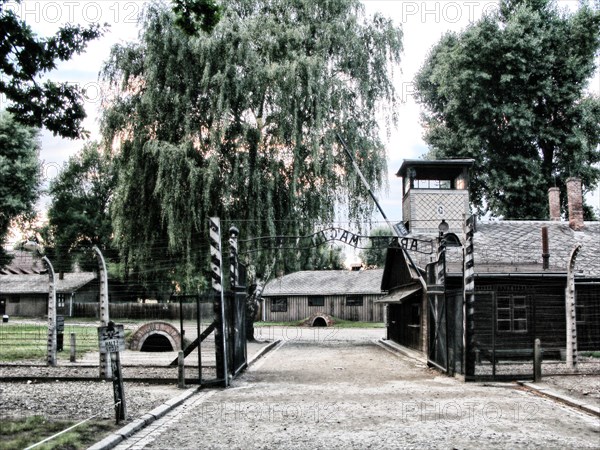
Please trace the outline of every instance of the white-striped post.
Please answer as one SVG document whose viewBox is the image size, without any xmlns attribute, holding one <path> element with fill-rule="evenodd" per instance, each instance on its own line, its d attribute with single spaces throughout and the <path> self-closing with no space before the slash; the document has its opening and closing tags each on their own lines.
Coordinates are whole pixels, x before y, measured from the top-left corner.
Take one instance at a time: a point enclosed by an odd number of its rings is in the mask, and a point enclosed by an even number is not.
<svg viewBox="0 0 600 450">
<path fill-rule="evenodd" d="M 56 279 L 53 267 L 49 259 L 45 255 L 42 259 L 48 268 L 49 280 L 48 315 L 48 327 L 47 350 L 47 364 L 50 366 L 56 366 L 57 362 L 56 358 L 57 352 L 57 328 L 56 319 L 57 315 L 56 306 Z"/>
<path fill-rule="evenodd" d="M 101 252 L 97 246 L 94 246 L 93 249 L 96 255 L 99 268 L 100 284 L 99 309 L 100 313 L 100 327 L 107 327 L 109 322 L 109 308 L 108 279 L 105 261 Z M 110 358 L 108 353 L 100 351 L 99 356 L 99 375 L 101 379 L 112 379 L 112 367 Z"/>
<path fill-rule="evenodd" d="M 569 259 L 567 275 L 567 285 L 565 293 L 566 319 L 566 361 L 568 369 L 575 371 L 577 370 L 578 355 L 577 352 L 577 338 L 576 315 L 575 282 L 574 273 L 576 258 L 581 248 L 581 244 L 577 244 L 572 250 Z"/>
<path fill-rule="evenodd" d="M 226 338 L 227 334 L 224 296 L 222 280 L 222 250 L 220 220 L 217 216 L 209 218 L 209 230 L 211 261 L 211 278 L 213 291 L 218 295 L 215 296 L 214 311 L 218 325 L 215 329 L 215 345 L 217 372 L 217 378 L 224 380 L 224 385 L 226 388 L 229 384 L 227 357 L 227 343 Z"/>
<path fill-rule="evenodd" d="M 463 261 L 463 296 L 464 300 L 463 305 L 463 339 L 464 371 L 465 377 L 473 377 L 475 374 L 475 353 L 474 328 L 475 296 L 474 291 L 475 287 L 474 278 L 474 246 L 473 241 L 475 216 L 465 217 L 463 228 L 464 234 Z"/>
<path fill-rule="evenodd" d="M 238 262 L 237 264 L 238 256 L 238 241 L 239 231 L 236 227 L 232 226 L 229 230 L 230 235 L 229 239 L 230 259 L 230 289 L 234 293 L 238 284 Z"/>
</svg>

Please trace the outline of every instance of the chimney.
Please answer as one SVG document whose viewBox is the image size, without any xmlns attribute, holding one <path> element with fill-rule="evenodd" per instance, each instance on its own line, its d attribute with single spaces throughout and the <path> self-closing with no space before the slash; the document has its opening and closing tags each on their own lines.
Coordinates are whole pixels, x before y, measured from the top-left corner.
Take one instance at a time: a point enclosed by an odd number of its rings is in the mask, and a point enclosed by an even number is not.
<svg viewBox="0 0 600 450">
<path fill-rule="evenodd" d="M 569 226 L 575 231 L 579 231 L 584 228 L 583 211 L 583 206 L 582 183 L 580 178 L 568 178 L 566 181 L 568 202 Z"/>
<path fill-rule="evenodd" d="M 543 226 L 541 230 L 542 232 L 542 249 L 543 269 L 545 270 L 549 268 L 549 261 L 550 257 L 549 250 L 548 231 L 548 227 L 547 226 Z"/>
<path fill-rule="evenodd" d="M 560 206 L 560 189 L 557 187 L 552 187 L 548 189 L 549 205 L 550 216 L 550 220 L 555 221 L 560 221 L 561 217 Z"/>
</svg>

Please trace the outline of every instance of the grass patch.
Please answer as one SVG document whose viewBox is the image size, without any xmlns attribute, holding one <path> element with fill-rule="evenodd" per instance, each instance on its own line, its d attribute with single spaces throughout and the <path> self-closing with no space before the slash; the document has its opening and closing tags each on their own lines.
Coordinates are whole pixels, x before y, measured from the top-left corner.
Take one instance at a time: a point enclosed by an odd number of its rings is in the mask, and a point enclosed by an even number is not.
<svg viewBox="0 0 600 450">
<path fill-rule="evenodd" d="M 47 353 L 47 324 L 9 323 L 0 323 L 0 361 L 37 360 L 45 360 Z M 98 339 L 97 328 L 93 326 L 77 325 L 65 323 L 63 338 L 63 352 L 57 352 L 57 358 L 68 359 L 70 355 L 70 334 L 75 332 L 76 340 L 76 353 L 78 357 L 87 352 L 98 350 Z"/>
<path fill-rule="evenodd" d="M 381 322 L 369 322 L 353 321 L 345 320 L 333 317 L 334 325 L 335 328 L 385 328 L 385 324 Z M 255 322 L 254 326 L 258 328 L 263 327 L 275 326 L 288 327 L 292 327 L 303 326 L 307 319 L 300 320 L 287 322 Z"/>
<path fill-rule="evenodd" d="M 28 447 L 74 425 L 75 421 L 53 421 L 40 416 L 29 416 L 31 417 L 14 419 L 2 418 L 2 425 L 0 429 L 0 447 L 4 450 L 16 450 Z M 72 449 L 74 450 L 87 448 L 102 438 L 115 428 L 114 422 L 103 420 L 87 422 L 67 432 L 36 448 L 44 450 Z"/>
<path fill-rule="evenodd" d="M 578 352 L 580 356 L 596 358 L 600 358 L 600 351 L 581 351 L 583 352 Z"/>
<path fill-rule="evenodd" d="M 302 320 L 286 322 L 264 322 L 260 321 L 254 323 L 254 327 L 259 327 L 257 328 L 264 327 L 278 326 L 287 327 L 292 327 L 301 326 L 305 320 L 305 319 Z"/>
<path fill-rule="evenodd" d="M 340 328 L 385 328 L 385 324 L 382 322 L 370 322 L 352 321 L 340 319 L 334 317 L 333 319 L 334 323 L 333 327 Z"/>
</svg>

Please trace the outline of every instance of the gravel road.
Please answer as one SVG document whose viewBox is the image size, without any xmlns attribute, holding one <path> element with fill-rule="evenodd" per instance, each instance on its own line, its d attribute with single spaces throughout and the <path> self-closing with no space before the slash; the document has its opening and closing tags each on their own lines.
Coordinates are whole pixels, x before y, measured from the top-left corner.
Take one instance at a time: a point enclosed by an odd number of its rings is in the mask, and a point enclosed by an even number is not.
<svg viewBox="0 0 600 450">
<path fill-rule="evenodd" d="M 465 383 L 445 376 L 409 358 L 397 357 L 373 342 L 382 336 L 384 330 L 326 329 L 272 327 L 257 330 L 259 340 L 282 340 L 283 345 L 262 359 L 235 381 L 229 390 L 213 390 L 207 399 L 183 410 L 174 421 L 162 427 L 144 440 L 150 448 L 389 448 L 393 447 L 462 448 L 515 448 L 532 447 L 555 448 L 600 448 L 600 420 L 508 384 L 492 383 Z M 47 382 L 7 382 L 0 384 L 0 418 L 39 414 L 58 419 L 84 419 L 97 414 L 100 419 L 113 419 L 111 382 L 55 382 L 52 376 L 82 375 L 82 367 L 36 368 L 0 364 L 0 372 L 4 377 L 47 373 Z M 181 393 L 174 385 L 153 385 L 127 382 L 126 394 L 129 419 L 133 420 Z M 568 394 L 600 405 L 600 375 L 582 375 L 578 376 L 544 377 L 543 384 Z"/>
<path fill-rule="evenodd" d="M 96 415 L 98 419 L 114 419 L 112 382 L 57 382 L 49 381 L 41 383 L 3 383 L 0 387 L 0 420 L 4 418 L 14 418 L 41 415 L 56 420 L 83 420 Z M 180 390 L 176 386 L 152 385 L 137 383 L 128 383 L 125 388 L 125 396 L 127 404 L 128 419 L 133 420 L 140 417 L 166 401 L 181 394 Z"/>
<path fill-rule="evenodd" d="M 598 448 L 600 443 L 600 424 L 598 418 L 574 410 L 516 387 L 512 384 L 488 383 L 466 383 L 442 375 L 411 359 L 396 356 L 367 339 L 352 342 L 335 338 L 329 339 L 299 338 L 289 339 L 236 380 L 230 389 L 218 391 L 205 401 L 188 408 L 179 414 L 177 420 L 166 424 L 144 440 L 146 448 L 170 449 L 175 448 L 471 448 Z M 135 445 L 135 438 L 125 442 Z"/>
</svg>

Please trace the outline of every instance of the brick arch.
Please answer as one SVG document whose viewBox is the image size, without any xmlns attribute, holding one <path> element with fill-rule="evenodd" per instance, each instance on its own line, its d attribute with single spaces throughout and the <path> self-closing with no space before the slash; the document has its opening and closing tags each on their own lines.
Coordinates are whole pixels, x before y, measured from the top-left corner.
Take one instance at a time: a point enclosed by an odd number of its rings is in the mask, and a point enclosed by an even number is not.
<svg viewBox="0 0 600 450">
<path fill-rule="evenodd" d="M 170 324 L 165 322 L 156 321 L 145 324 L 138 329 L 131 337 L 129 347 L 130 349 L 140 351 L 146 339 L 150 336 L 157 334 L 164 336 L 168 339 L 175 351 L 181 350 L 181 336 L 178 330 Z"/>
<path fill-rule="evenodd" d="M 317 313 L 312 315 L 306 320 L 305 324 L 308 326 L 312 327 L 316 326 L 315 321 L 319 322 L 324 322 L 326 327 L 328 327 L 333 326 L 334 322 L 333 318 L 329 315 L 321 312 L 322 313 Z M 317 319 L 321 320 L 317 321 Z"/>
</svg>

